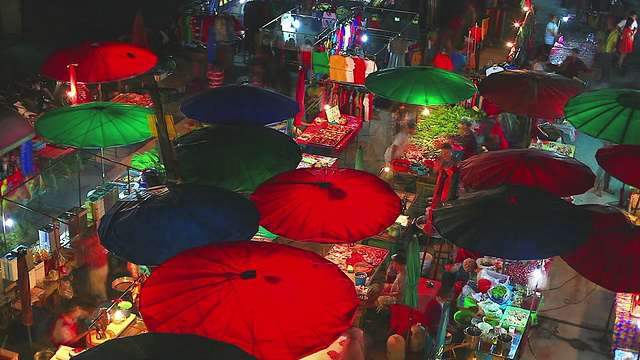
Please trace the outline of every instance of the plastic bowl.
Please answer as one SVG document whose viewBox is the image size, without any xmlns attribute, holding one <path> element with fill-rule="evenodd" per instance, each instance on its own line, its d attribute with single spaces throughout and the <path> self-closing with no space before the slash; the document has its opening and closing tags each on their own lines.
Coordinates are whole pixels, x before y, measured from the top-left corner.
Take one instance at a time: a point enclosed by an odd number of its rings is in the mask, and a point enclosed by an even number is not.
<svg viewBox="0 0 640 360">
<path fill-rule="evenodd" d="M 412 163 L 408 160 L 402 159 L 394 159 L 391 161 L 392 169 L 396 172 L 407 172 L 410 168 Z"/>
<path fill-rule="evenodd" d="M 499 304 L 503 304 L 507 302 L 510 298 L 511 294 L 510 290 L 504 285 L 498 285 L 489 289 L 487 292 L 488 295 L 491 300 Z M 494 296 L 493 291 L 494 289 L 499 287 L 504 287 L 506 290 L 504 297 L 500 298 Z"/>
<path fill-rule="evenodd" d="M 460 329 L 464 329 L 469 326 L 471 325 L 471 319 L 475 316 L 475 312 L 468 310 L 459 310 L 461 311 L 457 311 L 454 315 L 454 320 L 456 324 L 456 326 Z"/>
<path fill-rule="evenodd" d="M 490 280 L 486 279 L 480 279 L 477 281 L 478 291 L 478 292 L 482 293 L 486 293 L 491 287 L 493 284 Z"/>
</svg>

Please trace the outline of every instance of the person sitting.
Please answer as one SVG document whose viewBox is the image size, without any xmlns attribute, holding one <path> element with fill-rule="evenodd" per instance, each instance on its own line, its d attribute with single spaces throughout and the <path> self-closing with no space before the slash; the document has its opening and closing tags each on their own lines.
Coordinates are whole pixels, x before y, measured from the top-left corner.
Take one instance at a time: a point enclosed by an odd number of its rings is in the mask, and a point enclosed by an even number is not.
<svg viewBox="0 0 640 360">
<path fill-rule="evenodd" d="M 580 72 L 592 72 L 578 56 L 580 52 L 580 50 L 576 48 L 573 48 L 570 54 L 564 60 L 560 66 L 559 73 L 564 76 L 570 78 L 578 77 Z"/>
<path fill-rule="evenodd" d="M 532 70 L 537 71 L 544 71 L 546 72 L 548 67 L 549 61 L 549 55 L 545 53 L 540 53 L 534 60 L 532 67 Z"/>
<path fill-rule="evenodd" d="M 82 317 L 87 317 L 88 313 L 80 308 L 78 304 L 74 298 L 70 299 L 64 299 L 62 302 L 62 313 L 55 322 L 51 331 L 51 343 L 57 346 L 64 345 L 74 347 L 85 347 L 84 341 L 84 337 L 88 332 L 86 331 L 80 332 L 78 320 Z"/>
<path fill-rule="evenodd" d="M 425 309 L 425 319 L 424 326 L 426 327 L 427 331 L 431 338 L 435 338 L 438 332 L 445 302 L 450 299 L 451 292 L 449 288 L 442 287 L 439 291 L 435 298 L 428 303 Z M 447 331 L 452 333 L 458 330 L 454 326 L 450 321 L 447 326 Z"/>
<path fill-rule="evenodd" d="M 397 274 L 393 283 L 385 283 L 383 288 L 381 294 L 376 301 L 377 308 L 383 308 L 396 303 L 402 302 L 406 284 L 406 257 L 401 254 L 395 254 L 392 258 L 392 267 L 396 272 Z"/>
<path fill-rule="evenodd" d="M 478 143 L 489 151 L 504 150 L 509 148 L 509 144 L 502 129 L 496 120 L 490 117 L 485 117 L 480 122 L 480 126 L 476 130 L 476 134 L 478 138 Z"/>
<path fill-rule="evenodd" d="M 467 159 L 476 154 L 478 149 L 478 145 L 476 137 L 472 128 L 472 120 L 468 119 L 463 119 L 458 123 L 458 128 L 462 135 L 460 142 L 464 146 L 463 160 Z"/>
</svg>

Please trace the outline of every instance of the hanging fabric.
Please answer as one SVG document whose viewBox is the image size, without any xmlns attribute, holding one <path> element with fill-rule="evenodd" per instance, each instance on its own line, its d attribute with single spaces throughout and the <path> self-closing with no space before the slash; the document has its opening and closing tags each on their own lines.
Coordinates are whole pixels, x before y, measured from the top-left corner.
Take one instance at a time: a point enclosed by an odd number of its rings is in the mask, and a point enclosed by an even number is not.
<svg viewBox="0 0 640 360">
<path fill-rule="evenodd" d="M 305 106 L 304 102 L 305 98 L 305 78 L 307 70 L 303 67 L 299 67 L 298 74 L 298 78 L 296 90 L 296 101 L 299 105 L 300 109 L 299 113 L 295 116 L 294 121 L 294 126 L 298 127 L 302 126 L 303 121 L 303 117 L 305 113 Z"/>
</svg>

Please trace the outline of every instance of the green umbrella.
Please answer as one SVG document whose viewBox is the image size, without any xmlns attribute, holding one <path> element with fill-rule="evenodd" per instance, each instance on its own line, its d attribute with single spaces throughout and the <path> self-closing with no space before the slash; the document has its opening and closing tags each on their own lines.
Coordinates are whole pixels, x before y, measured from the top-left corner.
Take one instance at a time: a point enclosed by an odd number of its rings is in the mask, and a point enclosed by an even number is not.
<svg viewBox="0 0 640 360">
<path fill-rule="evenodd" d="M 354 168 L 357 170 L 363 170 L 364 166 L 364 154 L 362 146 L 358 146 L 358 148 L 356 154 L 355 164 Z"/>
<path fill-rule="evenodd" d="M 449 71 L 432 67 L 416 66 L 407 66 L 380 70 L 369 75 L 365 80 L 366 87 L 376 95 L 404 103 L 427 106 L 436 105 L 453 104 L 472 98 L 478 90 L 473 83 L 464 77 Z"/>
<path fill-rule="evenodd" d="M 114 102 L 92 102 L 79 105 L 55 109 L 43 115 L 35 124 L 35 132 L 52 143 L 79 148 L 101 148 L 123 146 L 140 142 L 152 138 L 147 117 L 155 113 L 151 109 L 136 105 Z"/>
<path fill-rule="evenodd" d="M 421 271 L 420 246 L 419 247 L 417 236 L 413 235 L 408 244 L 406 255 L 407 255 L 406 272 L 406 289 L 404 293 L 404 304 L 416 308 L 418 307 L 418 282 L 420 277 Z"/>
<path fill-rule="evenodd" d="M 178 163 L 178 171 L 184 183 L 195 183 L 219 186 L 234 191 L 252 191 L 261 183 L 279 173 L 295 169 L 302 158 L 300 147 L 293 139 L 285 134 L 275 130 L 256 125 L 226 125 L 212 126 L 192 131 L 180 137 L 175 140 Z"/>
<path fill-rule="evenodd" d="M 640 145 L 640 91 L 629 89 L 602 89 L 583 93 L 568 100 L 564 108 L 565 116 L 569 122 L 582 132 L 593 137 L 618 144 L 631 145 Z"/>
<path fill-rule="evenodd" d="M 448 300 L 443 304 L 443 308 L 439 326 L 438 329 L 435 340 L 435 354 L 434 359 L 443 359 L 448 322 L 449 322 L 450 304 L 450 300 Z"/>
</svg>

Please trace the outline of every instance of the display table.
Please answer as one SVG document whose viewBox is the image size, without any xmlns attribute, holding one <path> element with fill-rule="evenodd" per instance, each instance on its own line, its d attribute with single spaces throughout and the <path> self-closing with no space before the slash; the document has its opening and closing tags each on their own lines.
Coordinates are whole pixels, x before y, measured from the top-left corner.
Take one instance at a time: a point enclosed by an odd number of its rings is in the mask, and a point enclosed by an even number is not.
<svg viewBox="0 0 640 360">
<path fill-rule="evenodd" d="M 149 94 L 127 93 L 120 93 L 111 99 L 110 102 L 117 102 L 137 105 L 142 106 L 146 108 L 153 108 L 153 102 L 151 97 Z"/>
<path fill-rule="evenodd" d="M 405 305 L 390 305 L 391 311 L 390 330 L 395 330 L 396 334 L 405 335 L 411 326 L 418 323 L 425 325 L 425 310 L 427 306 L 436 296 L 442 287 L 442 283 L 436 280 L 423 278 L 421 277 L 418 283 L 418 308 L 412 309 Z M 433 283 L 433 286 L 429 287 L 428 282 Z"/>
<path fill-rule="evenodd" d="M 361 117 L 341 115 L 346 119 L 346 124 L 342 125 L 329 124 L 327 121 L 320 121 L 316 120 L 307 127 L 295 140 L 299 144 L 332 149 L 337 154 L 342 153 L 357 136 L 362 127 L 363 121 Z M 316 139 L 329 139 L 323 144 L 316 142 Z M 324 136 L 331 133 L 331 139 Z M 344 130 L 349 130 L 345 135 Z"/>
<path fill-rule="evenodd" d="M 351 244 L 334 244 L 324 258 L 334 263 L 355 283 L 355 276 L 354 272 L 349 273 L 348 269 L 349 265 L 354 266 L 358 263 L 366 263 L 372 267 L 372 271 L 369 272 L 365 283 L 369 285 L 378 272 L 380 265 L 384 263 L 389 252 L 388 250 L 360 244 L 349 245 Z"/>
<path fill-rule="evenodd" d="M 302 153 L 302 159 L 298 165 L 296 169 L 308 168 L 327 167 L 331 167 L 338 168 L 338 160 L 337 158 L 318 155 L 305 153 Z"/>
</svg>

